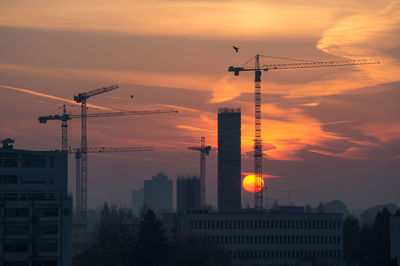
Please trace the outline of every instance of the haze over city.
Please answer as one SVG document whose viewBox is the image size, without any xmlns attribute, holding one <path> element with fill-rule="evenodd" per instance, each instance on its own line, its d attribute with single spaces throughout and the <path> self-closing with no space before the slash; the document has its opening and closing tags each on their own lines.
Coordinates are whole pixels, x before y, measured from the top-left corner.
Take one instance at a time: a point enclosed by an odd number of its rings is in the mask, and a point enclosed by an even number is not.
<svg viewBox="0 0 400 266">
<path fill-rule="evenodd" d="M 242 176 L 253 172 L 254 104 L 253 73 L 242 73 L 237 78 L 227 71 L 229 65 L 241 66 L 256 54 L 260 54 L 313 61 L 376 58 L 382 62 L 377 65 L 263 72 L 262 91 L 263 170 L 268 197 L 288 204 L 287 190 L 292 190 L 292 201 L 299 205 L 341 199 L 352 209 L 360 209 L 383 203 L 400 203 L 399 185 L 400 135 L 399 89 L 400 81 L 400 1 L 328 1 L 308 2 L 295 0 L 282 2 L 270 1 L 145 1 L 14 1 L 2 0 L 0 4 L 2 15 L 0 19 L 0 137 L 14 137 L 16 149 L 55 150 L 61 147 L 60 121 L 38 122 L 38 116 L 60 114 L 62 104 L 73 104 L 73 96 L 80 92 L 118 83 L 119 89 L 88 100 L 99 109 L 90 108 L 89 113 L 120 110 L 145 110 L 174 108 L 180 113 L 132 117 L 98 118 L 88 119 L 88 147 L 104 147 L 153 146 L 155 151 L 147 152 L 89 155 L 89 207 L 94 208 L 106 201 L 125 206 L 130 205 L 130 190 L 144 186 L 142 182 L 161 170 L 173 180 L 180 174 L 199 174 L 199 154 L 186 148 L 198 144 L 202 135 L 213 149 L 207 159 L 207 202 L 217 206 L 217 112 L 219 107 L 242 107 Z M 72 147 L 80 146 L 80 119 L 69 120 L 69 140 Z M 70 191 L 74 192 L 74 161 L 71 155 L 69 170 Z M 243 191 L 242 205 L 254 202 L 251 194 Z M 263 58 L 263 64 L 291 63 L 283 60 Z M 79 108 L 68 107 L 71 112 L 79 113 Z M 237 54 L 231 45 L 240 47 Z"/>
</svg>

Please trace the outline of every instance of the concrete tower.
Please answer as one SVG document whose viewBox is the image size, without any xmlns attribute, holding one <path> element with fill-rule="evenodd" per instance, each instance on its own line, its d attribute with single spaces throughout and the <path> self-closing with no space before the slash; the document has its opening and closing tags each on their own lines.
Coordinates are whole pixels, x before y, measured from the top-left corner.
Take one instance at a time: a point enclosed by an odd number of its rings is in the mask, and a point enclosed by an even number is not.
<svg viewBox="0 0 400 266">
<path fill-rule="evenodd" d="M 218 210 L 222 212 L 236 212 L 241 210 L 241 113 L 240 109 L 236 109 L 220 108 L 218 114 Z"/>
</svg>

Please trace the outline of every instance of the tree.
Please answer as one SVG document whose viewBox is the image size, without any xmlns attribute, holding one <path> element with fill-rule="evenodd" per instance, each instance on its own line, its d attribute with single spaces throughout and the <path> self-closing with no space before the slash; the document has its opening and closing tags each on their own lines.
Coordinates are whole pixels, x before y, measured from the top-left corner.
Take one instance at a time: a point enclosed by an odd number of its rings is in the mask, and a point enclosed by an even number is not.
<svg viewBox="0 0 400 266">
<path fill-rule="evenodd" d="M 358 219 L 353 216 L 347 216 L 343 223 L 343 233 L 344 255 L 344 259 L 348 262 L 355 262 L 359 259 L 360 255 L 359 249 L 360 243 L 360 229 Z"/>
<path fill-rule="evenodd" d="M 156 218 L 154 212 L 149 208 L 144 215 L 142 220 L 140 223 L 139 230 L 137 234 L 137 238 L 134 245 L 135 249 L 135 256 L 138 266 L 160 266 L 167 265 L 169 248 L 168 244 L 163 227 L 161 221 Z"/>
<path fill-rule="evenodd" d="M 388 265 L 390 262 L 390 220 L 391 214 L 386 207 L 376 215 L 375 222 L 372 228 L 372 237 L 373 239 L 372 244 L 372 248 L 373 252 L 371 254 L 371 258 L 372 262 L 376 265 Z"/>
<path fill-rule="evenodd" d="M 96 226 L 96 233 L 94 241 L 90 244 L 86 251 L 74 258 L 74 265 L 80 266 L 81 265 L 112 266 L 130 266 L 134 265 L 134 244 L 137 228 L 137 221 L 133 215 L 131 210 L 117 207 L 117 206 L 108 207 L 107 203 L 105 203 L 101 211 L 100 223 Z"/>
<path fill-rule="evenodd" d="M 385 208 L 376 214 L 375 221 L 372 226 L 365 225 L 361 231 L 360 238 L 360 261 L 362 265 L 370 266 L 381 265 L 388 265 L 390 261 L 390 217 L 391 215 L 387 208 Z"/>
</svg>

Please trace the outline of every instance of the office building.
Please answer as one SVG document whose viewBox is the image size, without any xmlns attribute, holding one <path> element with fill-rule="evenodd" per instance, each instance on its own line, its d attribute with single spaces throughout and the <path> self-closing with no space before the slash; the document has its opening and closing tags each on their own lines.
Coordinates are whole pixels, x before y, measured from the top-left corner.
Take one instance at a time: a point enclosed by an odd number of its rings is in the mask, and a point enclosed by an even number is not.
<svg viewBox="0 0 400 266">
<path fill-rule="evenodd" d="M 218 210 L 221 212 L 236 212 L 241 210 L 241 113 L 240 109 L 236 109 L 220 108 L 218 114 Z"/>
<path fill-rule="evenodd" d="M 137 190 L 133 190 L 132 193 L 132 209 L 135 214 L 138 215 L 144 204 L 144 189 L 139 189 Z"/>
<path fill-rule="evenodd" d="M 163 213 L 172 211 L 173 207 L 172 200 L 173 202 L 173 185 L 172 181 L 167 178 L 169 177 L 161 172 L 153 176 L 151 180 L 144 180 L 144 203 L 147 207 L 152 209 L 155 213 L 159 215 Z"/>
<path fill-rule="evenodd" d="M 72 197 L 67 194 L 67 152 L 53 151 L 35 151 L 14 149 L 10 146 L 3 143 L 3 148 L 0 149 L 0 265 L 9 266 L 13 265 L 24 266 L 72 266 Z"/>
<path fill-rule="evenodd" d="M 177 180 L 177 198 L 176 196 L 177 202 L 177 212 L 182 213 L 190 212 L 196 210 L 201 210 L 201 181 L 199 177 L 195 176 L 190 177 L 190 176 L 186 177 L 180 176 Z"/>
<path fill-rule="evenodd" d="M 195 235 L 214 244 L 222 247 L 226 255 L 235 263 L 247 263 L 244 265 L 311 265 L 311 261 L 319 265 L 343 265 L 343 219 L 342 214 L 322 213 L 304 213 L 304 208 L 299 209 L 289 208 L 285 211 L 268 212 L 206 213 L 205 211 L 189 213 L 172 213 L 164 214 L 163 220 L 167 235 L 171 239 Z"/>
</svg>

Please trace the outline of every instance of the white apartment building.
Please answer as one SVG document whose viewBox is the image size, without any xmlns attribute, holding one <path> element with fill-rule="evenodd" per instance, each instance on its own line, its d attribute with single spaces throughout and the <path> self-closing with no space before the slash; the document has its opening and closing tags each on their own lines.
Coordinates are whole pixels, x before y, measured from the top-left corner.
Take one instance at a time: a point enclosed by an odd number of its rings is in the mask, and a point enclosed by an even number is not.
<svg viewBox="0 0 400 266">
<path fill-rule="evenodd" d="M 58 151 L 50 152 L 22 150 L 13 149 L 12 146 L 3 146 L 0 150 L 0 265 L 5 266 L 72 266 L 72 199 L 67 192 L 67 153 Z"/>
<path fill-rule="evenodd" d="M 191 213 L 170 213 L 164 214 L 164 224 L 169 238 L 196 235 L 206 240 L 221 246 L 226 254 L 232 261 L 242 265 L 292 265 L 316 263 L 328 263 L 332 265 L 343 265 L 343 227 L 342 214 L 304 213 L 303 208 L 289 208 L 276 212 L 263 212 L 207 213 L 203 212 Z"/>
</svg>

